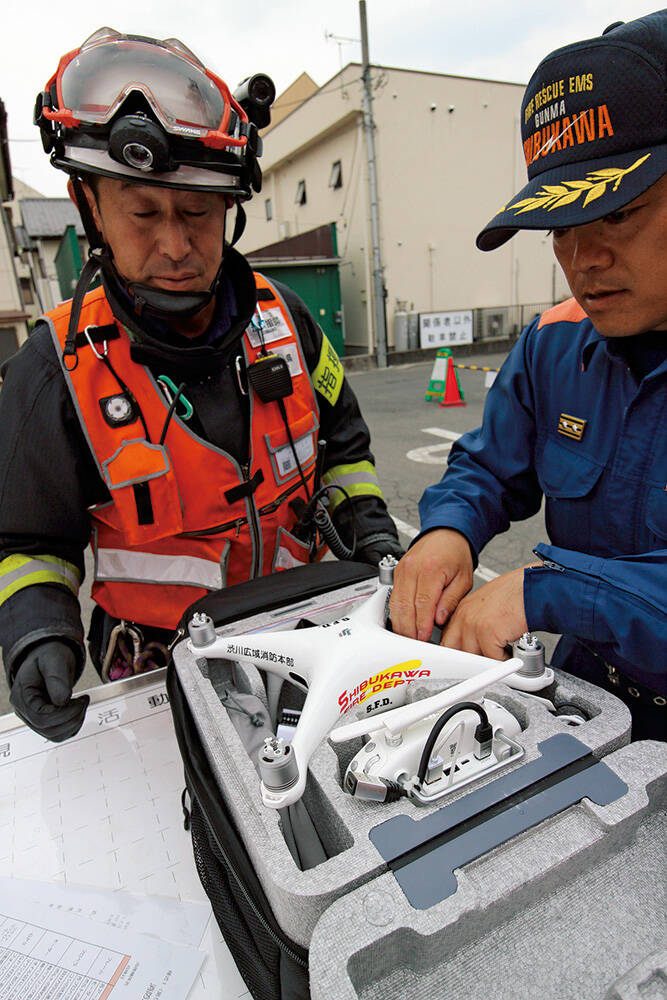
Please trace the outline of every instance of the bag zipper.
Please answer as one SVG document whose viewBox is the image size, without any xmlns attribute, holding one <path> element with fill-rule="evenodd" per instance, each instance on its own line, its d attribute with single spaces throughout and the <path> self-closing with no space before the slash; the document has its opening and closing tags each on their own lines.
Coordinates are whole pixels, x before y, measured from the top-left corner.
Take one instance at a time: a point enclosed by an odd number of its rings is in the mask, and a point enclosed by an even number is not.
<svg viewBox="0 0 667 1000">
<path fill-rule="evenodd" d="M 259 509 L 258 513 L 261 516 L 275 512 L 284 501 L 291 495 L 303 487 L 303 484 L 299 481 L 279 495 L 275 500 Z M 311 478 L 312 473 L 305 476 L 307 480 Z"/>
<path fill-rule="evenodd" d="M 201 530 L 180 532 L 178 537 L 205 537 L 209 535 L 213 535 L 222 533 L 236 527 L 238 536 L 240 528 L 248 522 L 247 517 L 240 517 L 229 522 L 206 529 Z"/>
<path fill-rule="evenodd" d="M 251 579 L 255 579 L 259 573 L 261 562 L 261 544 L 262 546 L 261 531 L 257 511 L 253 495 L 248 498 L 251 516 L 248 522 L 253 536 L 254 546 L 254 555 Z M 246 463 L 241 466 L 244 478 L 247 481 L 250 475 L 250 464 Z"/>
<path fill-rule="evenodd" d="M 299 956 L 272 928 L 246 888 L 241 878 L 231 863 L 229 857 L 221 844 L 204 806 L 190 788 L 186 788 L 190 797 L 191 807 L 196 800 L 208 827 L 208 831 L 213 838 L 218 849 L 243 896 L 264 929 L 279 948 L 289 957 L 304 969 L 308 969 L 308 961 Z M 183 802 L 184 813 L 186 808 Z"/>
<path fill-rule="evenodd" d="M 240 517 L 231 521 L 206 529 L 198 531 L 185 531 L 179 533 L 179 537 L 204 537 L 210 535 L 219 534 L 234 528 L 239 532 L 241 527 L 248 523 L 248 518 L 244 517 Z M 299 482 L 294 484 L 286 490 L 281 493 L 275 500 L 258 509 L 257 513 L 260 517 L 275 512 L 288 497 L 302 488 L 303 483 Z M 249 469 L 247 466 L 243 466 L 242 470 L 247 479 Z M 310 475 L 305 478 L 310 478 Z"/>
</svg>

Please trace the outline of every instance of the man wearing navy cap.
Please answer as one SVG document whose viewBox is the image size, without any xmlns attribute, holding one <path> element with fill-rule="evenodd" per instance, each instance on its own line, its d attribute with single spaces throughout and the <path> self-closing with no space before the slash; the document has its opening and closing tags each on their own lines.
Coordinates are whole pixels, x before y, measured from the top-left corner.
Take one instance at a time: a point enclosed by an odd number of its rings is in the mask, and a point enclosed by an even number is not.
<svg viewBox="0 0 667 1000">
<path fill-rule="evenodd" d="M 629 23 L 612 25 L 602 36 L 561 48 L 542 61 L 526 89 L 520 121 L 529 182 L 478 234 L 479 249 L 495 250 L 521 229 L 551 229 L 555 254 L 574 297 L 534 319 L 511 352 L 488 395 L 482 427 L 463 436 L 453 447 L 442 482 L 427 489 L 420 503 L 422 534 L 397 567 L 390 611 L 395 631 L 427 639 L 434 623 L 443 626 L 443 645 L 504 659 L 507 645 L 529 629 L 563 634 L 551 663 L 617 693 L 633 711 L 633 738 L 667 738 L 667 653 L 667 9 Z M 536 562 L 516 568 L 469 594 L 478 553 L 492 537 L 540 510 L 543 495 L 549 544 L 536 545 Z"/>
</svg>

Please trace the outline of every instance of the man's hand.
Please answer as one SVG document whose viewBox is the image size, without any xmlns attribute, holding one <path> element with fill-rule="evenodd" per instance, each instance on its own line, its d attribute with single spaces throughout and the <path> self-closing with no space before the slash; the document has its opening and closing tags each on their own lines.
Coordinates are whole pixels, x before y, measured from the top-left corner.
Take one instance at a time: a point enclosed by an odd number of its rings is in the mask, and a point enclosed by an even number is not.
<svg viewBox="0 0 667 1000">
<path fill-rule="evenodd" d="M 89 699 L 87 695 L 72 699 L 72 693 L 77 671 L 76 654 L 69 644 L 56 640 L 49 640 L 38 644 L 29 651 L 17 672 L 11 688 L 10 699 L 17 715 L 36 732 L 54 742 L 60 742 L 76 734 L 82 726 Z"/>
<path fill-rule="evenodd" d="M 463 535 L 453 529 L 437 529 L 420 539 L 403 557 L 394 571 L 394 585 L 390 602 L 390 612 L 393 629 L 396 633 L 426 641 L 431 637 L 434 624 L 442 626 L 452 614 L 463 596 L 470 590 L 473 580 L 473 564 L 469 543 Z"/>
<path fill-rule="evenodd" d="M 501 660 L 509 658 L 505 646 L 519 638 L 528 628 L 526 620 L 523 595 L 524 567 L 520 567 L 500 576 L 470 593 L 461 600 L 444 631 L 440 645 Z"/>
</svg>

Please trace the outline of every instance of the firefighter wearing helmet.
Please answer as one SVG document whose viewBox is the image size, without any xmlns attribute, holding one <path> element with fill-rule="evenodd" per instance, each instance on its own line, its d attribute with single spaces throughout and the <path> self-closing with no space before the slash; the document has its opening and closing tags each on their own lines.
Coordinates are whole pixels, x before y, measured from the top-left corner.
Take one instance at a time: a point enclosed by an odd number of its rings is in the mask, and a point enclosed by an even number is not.
<svg viewBox="0 0 667 1000">
<path fill-rule="evenodd" d="M 14 709 L 26 723 L 52 741 L 64 740 L 80 729 L 89 699 L 71 694 L 86 659 L 78 596 L 88 543 L 94 552 L 93 611 L 88 638 L 90 656 L 105 681 L 165 664 L 167 644 L 185 608 L 210 591 L 312 561 L 323 554 L 323 535 L 314 533 L 315 512 L 335 555 L 373 563 L 401 550 L 377 480 L 367 427 L 333 348 L 300 299 L 286 287 L 253 272 L 233 246 L 244 229 L 243 203 L 261 188 L 259 129 L 268 125 L 275 87 L 266 75 L 249 77 L 234 93 L 177 39 L 158 40 L 102 28 L 62 59 L 35 103 L 35 121 L 53 165 L 69 174 L 68 189 L 80 212 L 91 250 L 72 298 L 42 317 L 22 349 L 5 365 L 0 404 L 0 640 Z"/>
</svg>

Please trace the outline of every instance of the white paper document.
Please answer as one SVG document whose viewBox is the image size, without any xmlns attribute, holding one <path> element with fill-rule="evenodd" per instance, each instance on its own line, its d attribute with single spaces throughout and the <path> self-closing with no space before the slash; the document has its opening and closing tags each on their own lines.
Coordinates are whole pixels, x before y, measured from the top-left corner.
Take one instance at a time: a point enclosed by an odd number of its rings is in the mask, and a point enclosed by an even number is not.
<svg viewBox="0 0 667 1000">
<path fill-rule="evenodd" d="M 124 931 L 32 901 L 7 900 L 3 897 L 0 901 L 0 1000 L 143 1000 L 183 1000 L 188 996 L 205 957 L 203 953 L 140 934 Z"/>
<path fill-rule="evenodd" d="M 53 910 L 55 920 L 59 913 L 82 917 L 121 930 L 145 934 L 186 946 L 199 947 L 211 913 L 210 904 L 197 902 L 185 902 L 170 898 L 157 896 L 145 896 L 119 891 L 114 892 L 56 883 L 0 877 L 0 910 L 4 904 L 8 909 L 13 901 L 31 902 Z"/>
<path fill-rule="evenodd" d="M 17 721 L 0 732 L 0 1000 L 187 1000 L 238 1000 L 249 995 L 216 923 L 195 866 L 190 832 L 184 830 L 182 805 L 183 765 L 175 734 L 163 675 L 151 682 L 121 681 L 109 687 L 108 697 L 91 704 L 80 733 L 61 744 L 50 743 Z"/>
</svg>

